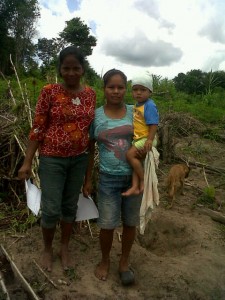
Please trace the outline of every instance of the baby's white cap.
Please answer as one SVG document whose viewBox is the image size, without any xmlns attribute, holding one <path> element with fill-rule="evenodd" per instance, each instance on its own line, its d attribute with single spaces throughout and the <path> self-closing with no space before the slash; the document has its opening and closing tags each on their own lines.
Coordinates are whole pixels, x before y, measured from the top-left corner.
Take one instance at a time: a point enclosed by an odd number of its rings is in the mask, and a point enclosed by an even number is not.
<svg viewBox="0 0 225 300">
<path fill-rule="evenodd" d="M 147 88 L 152 92 L 153 92 L 153 80 L 152 75 L 147 71 L 143 71 L 145 72 L 142 72 L 134 76 L 131 80 L 131 86 L 133 87 L 135 85 L 139 85 L 143 86 Z"/>
</svg>

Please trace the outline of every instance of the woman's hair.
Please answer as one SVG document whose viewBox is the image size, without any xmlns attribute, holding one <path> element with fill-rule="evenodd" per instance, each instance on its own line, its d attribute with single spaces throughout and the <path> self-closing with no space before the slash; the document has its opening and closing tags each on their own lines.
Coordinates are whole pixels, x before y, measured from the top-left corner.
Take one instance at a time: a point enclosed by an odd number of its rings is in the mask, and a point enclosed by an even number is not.
<svg viewBox="0 0 225 300">
<path fill-rule="evenodd" d="M 60 77 L 61 75 L 60 68 L 63 63 L 64 59 L 69 55 L 74 55 L 75 57 L 79 62 L 84 70 L 85 70 L 85 65 L 86 63 L 85 58 L 81 52 L 80 49 L 74 46 L 68 46 L 60 51 L 59 55 L 58 64 L 58 70 Z"/>
<path fill-rule="evenodd" d="M 111 78 L 112 76 L 116 75 L 120 75 L 124 81 L 125 85 L 127 84 L 127 78 L 125 74 L 121 71 L 116 69 L 112 69 L 108 71 L 104 74 L 103 79 L 104 88 L 105 88 L 108 82 Z"/>
</svg>

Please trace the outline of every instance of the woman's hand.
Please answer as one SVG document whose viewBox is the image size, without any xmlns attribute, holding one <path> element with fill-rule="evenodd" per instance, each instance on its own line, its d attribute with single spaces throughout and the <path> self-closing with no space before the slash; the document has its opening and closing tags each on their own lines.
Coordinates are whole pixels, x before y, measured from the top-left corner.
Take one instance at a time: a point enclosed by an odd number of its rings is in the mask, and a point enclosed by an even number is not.
<svg viewBox="0 0 225 300">
<path fill-rule="evenodd" d="M 92 181 L 90 180 L 86 180 L 84 184 L 82 190 L 84 197 L 88 198 L 88 196 L 90 196 L 92 192 L 93 188 L 92 185 Z"/>
<path fill-rule="evenodd" d="M 28 179 L 31 177 L 32 171 L 32 161 L 35 153 L 38 148 L 39 144 L 39 141 L 33 141 L 29 140 L 27 149 L 25 158 L 22 166 L 19 170 L 18 173 L 18 177 L 20 180 L 24 179 Z"/>
<path fill-rule="evenodd" d="M 26 179 L 26 180 L 30 178 L 31 176 L 32 171 L 31 164 L 26 163 L 25 162 L 19 170 L 18 173 L 18 177 L 20 180 L 25 179 Z"/>
</svg>

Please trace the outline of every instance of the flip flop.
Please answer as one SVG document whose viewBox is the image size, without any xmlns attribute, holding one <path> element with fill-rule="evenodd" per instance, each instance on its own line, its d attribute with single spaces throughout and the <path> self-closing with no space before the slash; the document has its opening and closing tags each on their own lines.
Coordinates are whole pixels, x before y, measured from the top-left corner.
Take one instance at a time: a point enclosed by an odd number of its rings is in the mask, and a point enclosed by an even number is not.
<svg viewBox="0 0 225 300">
<path fill-rule="evenodd" d="M 119 274 L 122 285 L 126 286 L 131 285 L 135 283 L 135 279 L 134 272 L 130 267 L 129 270 L 121 272 L 119 272 Z"/>
</svg>

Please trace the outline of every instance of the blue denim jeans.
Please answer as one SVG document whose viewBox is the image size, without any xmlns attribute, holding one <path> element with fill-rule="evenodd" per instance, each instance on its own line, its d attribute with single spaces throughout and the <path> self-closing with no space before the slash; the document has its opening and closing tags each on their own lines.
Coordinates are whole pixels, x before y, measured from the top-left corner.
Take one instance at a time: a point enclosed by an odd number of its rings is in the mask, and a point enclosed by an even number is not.
<svg viewBox="0 0 225 300">
<path fill-rule="evenodd" d="M 127 175 L 122 176 L 120 175 L 117 176 L 104 173 L 100 173 L 98 193 L 98 199 L 97 197 L 99 214 L 98 223 L 99 227 L 103 229 L 113 229 L 121 225 L 122 220 L 123 225 L 130 226 L 135 226 L 139 225 L 140 218 L 139 218 L 142 195 L 133 195 L 128 197 L 124 197 L 120 194 L 130 188 L 132 179 L 131 175 L 127 176 Z"/>
<path fill-rule="evenodd" d="M 67 223 L 71 223 L 75 220 L 77 208 L 77 204 L 86 171 L 88 159 L 88 154 L 84 153 L 75 157 L 54 157 L 40 156 L 39 173 L 42 193 L 41 200 L 41 223 L 44 228 L 53 228 L 60 219 Z"/>
</svg>

